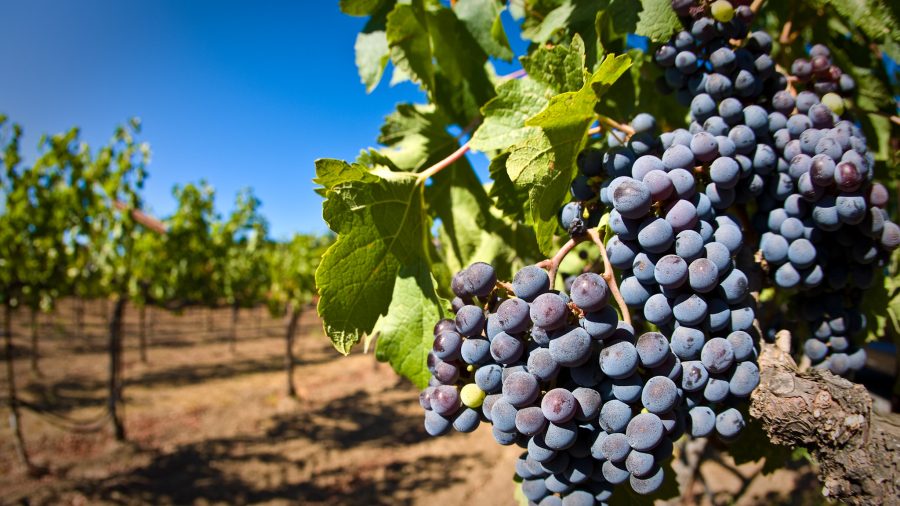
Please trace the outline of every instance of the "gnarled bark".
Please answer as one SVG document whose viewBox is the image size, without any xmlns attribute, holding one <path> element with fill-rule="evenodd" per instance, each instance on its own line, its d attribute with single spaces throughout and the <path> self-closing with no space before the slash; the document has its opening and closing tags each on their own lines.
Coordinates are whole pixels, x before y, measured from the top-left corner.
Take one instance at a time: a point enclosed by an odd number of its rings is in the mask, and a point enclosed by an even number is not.
<svg viewBox="0 0 900 506">
<path fill-rule="evenodd" d="M 900 418 L 881 416 L 872 412 L 872 401 L 864 387 L 825 371 L 814 370 L 800 371 L 784 345 L 764 344 L 759 359 L 761 383 L 752 396 L 750 414 L 760 420 L 773 444 L 807 447 L 820 465 L 820 479 L 824 485 L 823 494 L 839 501 L 857 505 L 900 504 Z M 778 338 L 779 343 L 790 342 L 790 335 L 783 331 Z"/>
</svg>

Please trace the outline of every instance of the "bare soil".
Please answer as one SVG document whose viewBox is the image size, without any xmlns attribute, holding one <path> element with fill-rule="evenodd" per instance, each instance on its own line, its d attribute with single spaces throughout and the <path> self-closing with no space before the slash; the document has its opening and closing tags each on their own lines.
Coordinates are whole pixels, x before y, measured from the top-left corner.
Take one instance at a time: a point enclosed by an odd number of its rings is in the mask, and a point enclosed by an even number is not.
<svg viewBox="0 0 900 506">
<path fill-rule="evenodd" d="M 102 302 L 87 303 L 84 335 L 77 335 L 74 302 L 65 300 L 54 315 L 40 315 L 40 373 L 30 372 L 29 315 L 20 311 L 14 318 L 16 380 L 22 396 L 43 413 L 25 410 L 22 426 L 33 460 L 48 471 L 39 478 L 29 477 L 17 462 L 8 425 L 0 426 L 0 504 L 194 504 L 513 505 L 513 462 L 522 449 L 497 445 L 486 426 L 473 433 L 431 438 L 425 433 L 415 387 L 361 351 L 344 358 L 331 347 L 312 308 L 304 313 L 296 346 L 298 399 L 287 398 L 283 366 L 285 321 L 270 318 L 262 308 L 241 311 L 236 354 L 230 351 L 231 310 L 188 310 L 181 316 L 157 310 L 148 311 L 149 363 L 140 362 L 137 346 L 137 311 L 127 310 L 124 361 L 126 443 L 115 442 L 104 414 L 107 364 L 105 314 Z M 691 504 L 820 504 L 819 487 L 808 466 L 785 469 L 767 477 L 759 474 L 760 463 L 734 466 L 726 456 L 702 464 L 687 500 Z M 94 432 L 72 432 L 71 421 L 88 422 L 101 418 Z M 6 377 L 0 378 L 0 396 L 7 397 Z M 9 418 L 4 402 L 0 418 Z"/>
</svg>

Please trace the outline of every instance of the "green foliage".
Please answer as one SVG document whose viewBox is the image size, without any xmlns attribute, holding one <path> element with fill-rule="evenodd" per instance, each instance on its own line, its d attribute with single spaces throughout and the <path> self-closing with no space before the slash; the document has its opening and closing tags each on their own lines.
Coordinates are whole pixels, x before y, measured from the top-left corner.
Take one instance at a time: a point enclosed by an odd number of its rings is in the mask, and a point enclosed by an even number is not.
<svg viewBox="0 0 900 506">
<path fill-rule="evenodd" d="M 676 14 L 672 9 L 670 0 L 641 0 L 642 7 L 636 27 L 635 33 L 649 38 L 655 42 L 660 42 L 664 41 L 677 30 L 681 29 L 681 24 Z"/>
<path fill-rule="evenodd" d="M 662 75 L 649 54 L 625 46 L 630 32 L 660 42 L 682 27 L 668 0 L 642 0 L 639 5 L 627 0 L 528 0 L 508 3 L 492 0 L 433 1 L 343 0 L 342 11 L 369 18 L 357 41 L 357 67 L 368 92 L 376 86 L 390 65 L 393 71 L 392 84 L 410 79 L 425 91 L 428 104 L 401 104 L 387 118 L 377 141 L 382 146 L 363 151 L 355 163 L 320 159 L 316 166 L 317 193 L 325 198 L 322 214 L 337 237 L 316 272 L 324 328 L 337 349 L 345 354 L 365 336 L 378 332 L 376 356 L 391 363 L 400 373 L 421 384 L 430 337 L 408 307 L 433 312 L 447 309 L 449 275 L 475 261 L 492 262 L 502 280 L 511 277 L 514 268 L 552 254 L 560 244 L 557 211 L 566 200 L 579 151 L 596 141 L 589 136 L 592 127 L 625 122 L 639 112 L 651 112 L 664 128 L 683 124 L 686 110 L 670 100 L 660 100 L 654 81 Z M 797 35 L 776 43 L 775 56 L 786 69 L 796 57 L 805 55 L 804 40 L 828 43 L 838 64 L 852 74 L 860 89 L 853 106 L 876 153 L 878 176 L 895 178 L 897 150 L 890 147 L 899 130 L 887 117 L 896 113 L 894 98 L 900 93 L 886 74 L 873 47 L 893 55 L 898 41 L 895 10 L 880 0 L 839 1 L 805 0 L 766 6 L 762 29 L 778 35 L 789 20 Z M 523 75 L 516 78 L 496 77 L 490 58 L 510 59 L 510 46 L 499 17 L 505 8 L 519 24 L 521 36 L 532 43 L 519 59 Z M 469 134 L 468 148 L 488 155 L 491 184 L 480 183 L 467 159 L 452 155 Z M 895 291 L 887 280 L 885 292 L 875 291 L 873 306 L 891 306 Z M 885 316 L 869 318 L 874 333 L 884 334 Z M 455 127 L 464 131 L 458 138 L 450 133 Z"/>
<path fill-rule="evenodd" d="M 228 304 L 234 307 L 253 307 L 265 300 L 265 292 L 269 284 L 269 269 L 266 263 L 266 247 L 268 224 L 259 211 L 260 202 L 248 188 L 238 193 L 233 210 L 228 220 L 213 228 L 213 241 L 216 251 L 220 252 L 214 272 L 221 277 L 222 290 L 220 294 Z"/>
<path fill-rule="evenodd" d="M 387 119 L 378 140 L 385 148 L 363 152 L 355 163 L 320 159 L 316 165 L 317 192 L 324 197 L 323 216 L 338 238 L 324 255 L 315 276 L 320 296 L 318 307 L 326 331 L 336 348 L 345 354 L 365 336 L 377 336 L 375 356 L 392 364 L 401 374 L 422 385 L 427 377 L 424 360 L 431 343 L 431 325 L 447 308 L 449 274 L 475 261 L 490 261 L 506 279 L 523 264 L 534 262 L 552 249 L 554 234 L 558 232 L 556 212 L 567 196 L 568 182 L 575 170 L 575 156 L 586 143 L 600 98 L 629 67 L 629 58 L 608 56 L 597 63 L 593 12 L 581 5 L 567 4 L 539 31 L 558 44 L 539 46 L 521 61 L 528 77 L 493 80 L 487 56 L 508 57 L 508 45 L 498 17 L 503 10 L 499 1 L 456 1 L 451 9 L 435 2 L 383 3 L 345 2 L 341 7 L 351 14 L 371 16 L 361 36 L 372 37 L 383 26 L 395 80 L 407 78 L 419 84 L 427 93 L 429 105 L 402 104 Z M 442 172 L 426 170 L 458 149 L 460 140 L 447 132 L 453 126 L 465 128 L 480 123 L 469 146 L 492 155 L 493 186 L 482 185 L 465 157 L 452 160 Z M 359 68 L 369 89 L 377 80 L 368 62 Z M 568 32 L 575 27 L 587 27 L 592 37 L 591 45 Z M 540 10 L 561 8 L 543 4 L 530 6 Z M 559 13 L 570 10 L 571 26 Z M 562 30 L 550 26 L 563 18 Z"/>
<path fill-rule="evenodd" d="M 329 237 L 320 237 L 309 235 L 295 234 L 290 241 L 282 243 L 272 243 L 266 250 L 267 259 L 265 263 L 269 268 L 268 277 L 271 281 L 266 299 L 271 313 L 276 316 L 283 315 L 289 306 L 298 308 L 312 301 L 316 292 L 315 281 L 315 270 L 326 248 L 333 240 Z"/>
<path fill-rule="evenodd" d="M 337 242 L 325 253 L 315 277 L 321 299 L 317 308 L 325 323 L 326 331 L 338 350 L 346 354 L 364 333 L 371 332 L 378 318 L 387 311 L 396 276 L 401 267 L 413 265 L 421 259 L 428 257 L 428 224 L 425 218 L 421 186 L 414 175 L 390 171 L 382 167 L 366 168 L 359 166 L 349 171 L 346 163 L 333 160 L 318 160 L 316 170 L 318 183 L 325 184 L 326 196 L 323 215 L 330 228 L 338 234 Z M 335 171 L 344 177 L 335 177 Z"/>
<path fill-rule="evenodd" d="M 176 186 L 172 192 L 178 202 L 177 210 L 165 220 L 164 232 L 136 217 L 141 205 L 140 193 L 150 155 L 149 147 L 135 139 L 140 124 L 135 120 L 116 130 L 110 142 L 94 152 L 80 140 L 78 129 L 42 137 L 36 162 L 30 167 L 22 166 L 19 146 L 22 129 L 0 116 L 0 194 L 4 198 L 0 214 L 0 303 L 49 310 L 57 298 L 70 295 L 83 298 L 126 297 L 138 305 L 154 304 L 175 309 L 194 304 L 247 307 L 267 302 L 282 309 L 288 304 L 301 305 L 310 301 L 315 293 L 313 272 L 328 240 L 304 235 L 285 245 L 273 243 L 267 238 L 267 224 L 260 212 L 260 203 L 248 189 L 238 193 L 233 211 L 224 222 L 214 211 L 214 190 L 207 184 Z"/>
<path fill-rule="evenodd" d="M 589 127 L 595 119 L 594 109 L 603 93 L 630 66 L 630 60 L 625 56 L 613 57 L 609 56 L 580 90 L 562 93 L 553 97 L 547 107 L 540 113 L 528 119 L 526 125 L 540 128 L 540 133 L 532 136 L 512 147 L 507 162 L 507 172 L 515 185 L 521 189 L 527 188 L 526 215 L 533 225 L 541 251 L 549 257 L 553 252 L 553 238 L 558 229 L 556 214 L 565 197 L 576 170 L 575 162 L 577 155 L 585 146 Z"/>
</svg>

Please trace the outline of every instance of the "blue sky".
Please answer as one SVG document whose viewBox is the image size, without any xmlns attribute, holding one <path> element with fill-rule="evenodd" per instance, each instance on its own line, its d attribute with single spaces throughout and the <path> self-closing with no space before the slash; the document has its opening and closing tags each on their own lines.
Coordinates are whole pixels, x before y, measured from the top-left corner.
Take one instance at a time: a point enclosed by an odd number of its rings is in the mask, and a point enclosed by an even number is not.
<svg viewBox="0 0 900 506">
<path fill-rule="evenodd" d="M 369 96 L 359 82 L 354 63 L 353 43 L 365 20 L 340 14 L 336 0 L 243 2 L 224 0 L 147 0 L 143 1 L 101 0 L 0 0 L 5 42 L 0 47 L 4 70 L 0 85 L 0 111 L 25 127 L 25 148 L 31 159 L 39 136 L 81 126 L 84 140 L 95 146 L 108 140 L 115 126 L 136 115 L 143 121 L 142 139 L 152 144 L 153 156 L 144 199 L 153 213 L 163 216 L 173 211 L 172 185 L 205 179 L 217 189 L 217 209 L 226 213 L 239 189 L 249 185 L 260 199 L 274 238 L 285 238 L 294 232 L 325 232 L 319 197 L 312 192 L 313 160 L 322 157 L 353 159 L 361 148 L 373 145 L 384 116 L 399 102 L 424 100 L 417 87 L 408 83 L 391 88 L 384 82 Z M 524 45 L 516 34 L 509 36 L 520 54 Z M 471 157 L 479 168 L 485 165 L 477 153 Z M 513 68 L 504 64 L 501 73 Z"/>
</svg>

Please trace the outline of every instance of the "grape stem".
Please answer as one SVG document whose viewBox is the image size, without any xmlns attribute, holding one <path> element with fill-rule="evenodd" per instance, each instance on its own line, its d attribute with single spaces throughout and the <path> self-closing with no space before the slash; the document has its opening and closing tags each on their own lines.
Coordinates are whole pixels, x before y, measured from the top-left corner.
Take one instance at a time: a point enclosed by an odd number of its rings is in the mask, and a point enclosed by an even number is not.
<svg viewBox="0 0 900 506">
<path fill-rule="evenodd" d="M 521 78 L 527 75 L 526 71 L 524 69 L 520 69 L 505 75 L 499 77 L 499 80 L 504 81 Z"/>
<path fill-rule="evenodd" d="M 793 84 L 797 78 L 791 75 L 780 65 L 776 63 L 776 71 L 784 75 L 786 79 L 787 83 L 787 90 L 793 97 L 797 97 L 797 92 Z"/>
<path fill-rule="evenodd" d="M 750 7 L 750 10 L 755 14 L 757 14 L 765 0 L 754 0 Z"/>
<path fill-rule="evenodd" d="M 465 155 L 470 149 L 470 141 L 468 141 L 451 154 L 420 173 L 417 178 L 416 183 L 418 185 L 424 184 L 425 181 L 439 172 L 457 161 Z"/>
<path fill-rule="evenodd" d="M 551 287 L 554 287 L 556 283 L 556 279 L 559 266 L 565 257 L 576 245 L 584 240 L 583 236 L 575 238 L 572 238 L 564 244 L 556 254 L 552 258 L 540 263 L 546 265 L 551 283 Z"/>
<path fill-rule="evenodd" d="M 508 282 L 501 281 L 497 281 L 496 286 L 505 290 L 509 293 L 514 295 L 514 290 L 512 284 Z"/>
<path fill-rule="evenodd" d="M 621 123 L 604 116 L 599 116 L 600 123 L 612 128 L 620 131 L 626 133 L 629 137 L 634 135 L 636 133 L 634 129 L 629 125 Z"/>
<path fill-rule="evenodd" d="M 630 325 L 632 324 L 629 310 L 618 288 L 613 268 L 609 260 L 604 243 L 598 233 L 597 229 L 591 229 L 586 233 L 598 247 L 604 264 L 604 271 L 602 275 L 604 279 L 607 283 L 612 294 L 622 314 L 623 321 Z"/>
<path fill-rule="evenodd" d="M 779 36 L 779 42 L 782 44 L 789 44 L 796 37 L 792 37 L 792 20 L 787 20 Z"/>
</svg>

